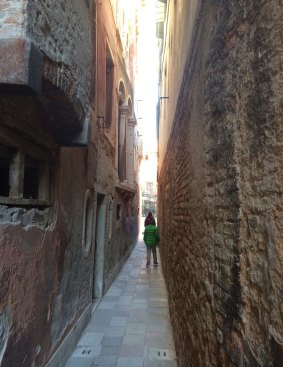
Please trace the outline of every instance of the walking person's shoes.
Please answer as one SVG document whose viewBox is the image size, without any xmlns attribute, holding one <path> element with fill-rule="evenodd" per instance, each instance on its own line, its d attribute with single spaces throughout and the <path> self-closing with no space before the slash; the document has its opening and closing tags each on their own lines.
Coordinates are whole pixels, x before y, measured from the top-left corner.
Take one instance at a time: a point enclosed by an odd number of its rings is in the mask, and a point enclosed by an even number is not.
<svg viewBox="0 0 283 367">
<path fill-rule="evenodd" d="M 154 262 L 154 266 L 158 266 L 158 262 L 156 262 L 158 261 Z"/>
<path fill-rule="evenodd" d="M 146 265 L 146 267 L 149 267 L 150 266 L 150 262 L 147 262 Z"/>
</svg>

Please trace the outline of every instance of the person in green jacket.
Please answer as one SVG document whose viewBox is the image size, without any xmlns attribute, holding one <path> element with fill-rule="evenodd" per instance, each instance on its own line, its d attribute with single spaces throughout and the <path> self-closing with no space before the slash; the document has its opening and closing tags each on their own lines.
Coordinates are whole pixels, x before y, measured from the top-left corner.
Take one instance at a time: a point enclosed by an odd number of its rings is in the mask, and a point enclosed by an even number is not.
<svg viewBox="0 0 283 367">
<path fill-rule="evenodd" d="M 153 255 L 154 265 L 155 266 L 159 265 L 158 264 L 157 257 L 157 253 L 156 246 L 160 240 L 158 228 L 155 224 L 150 224 L 145 227 L 143 239 L 147 247 L 147 261 L 146 266 L 149 267 L 150 265 L 151 255 L 151 251 Z"/>
</svg>

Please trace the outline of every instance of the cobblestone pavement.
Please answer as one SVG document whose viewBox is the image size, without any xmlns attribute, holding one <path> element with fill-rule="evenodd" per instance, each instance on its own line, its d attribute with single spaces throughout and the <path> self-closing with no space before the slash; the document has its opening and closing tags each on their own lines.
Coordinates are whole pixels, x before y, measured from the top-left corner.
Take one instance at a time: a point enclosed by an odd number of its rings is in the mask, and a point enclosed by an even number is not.
<svg viewBox="0 0 283 367">
<path fill-rule="evenodd" d="M 146 249 L 144 242 L 139 241 L 116 279 L 93 313 L 90 321 L 69 361 L 65 367 L 92 367 L 96 366 L 103 367 L 177 367 L 176 357 L 169 316 L 166 287 L 160 266 L 146 268 Z"/>
</svg>

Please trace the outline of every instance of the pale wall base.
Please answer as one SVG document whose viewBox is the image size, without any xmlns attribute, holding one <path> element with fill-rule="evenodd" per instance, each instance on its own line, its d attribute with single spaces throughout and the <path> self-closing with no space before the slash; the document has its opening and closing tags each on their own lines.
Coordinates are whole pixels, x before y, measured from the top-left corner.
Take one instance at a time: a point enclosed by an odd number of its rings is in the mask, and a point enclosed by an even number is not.
<svg viewBox="0 0 283 367">
<path fill-rule="evenodd" d="M 92 304 L 88 305 L 83 313 L 77 322 L 70 331 L 60 346 L 56 351 L 49 361 L 46 365 L 46 367 L 64 367 L 67 362 L 76 347 L 77 343 L 86 327 L 90 319 L 91 315 L 92 308 Z"/>
</svg>

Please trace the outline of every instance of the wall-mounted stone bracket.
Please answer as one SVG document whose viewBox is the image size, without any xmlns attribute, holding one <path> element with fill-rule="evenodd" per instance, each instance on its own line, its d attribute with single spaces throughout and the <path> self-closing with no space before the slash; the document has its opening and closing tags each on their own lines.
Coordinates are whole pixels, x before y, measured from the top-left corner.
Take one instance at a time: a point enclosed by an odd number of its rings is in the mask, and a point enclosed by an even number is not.
<svg viewBox="0 0 283 367">
<path fill-rule="evenodd" d="M 1 89 L 3 89 L 3 85 L 12 86 L 15 88 L 18 86 L 25 86 L 31 88 L 39 94 L 41 90 L 42 70 L 42 64 L 43 60 L 41 52 L 32 43 L 32 42 L 26 39 L 12 38 L 0 39 L 0 77 Z"/>
<path fill-rule="evenodd" d="M 137 189 L 135 185 L 131 185 L 128 183 L 124 181 L 122 182 L 117 182 L 115 186 L 118 191 L 122 197 L 124 202 L 133 199 L 137 192 Z"/>
<path fill-rule="evenodd" d="M 38 99 L 42 106 L 46 116 L 46 126 L 56 143 L 61 146 L 88 146 L 90 135 L 90 128 L 87 116 L 86 108 L 80 98 L 77 89 L 77 84 L 68 65 L 53 60 L 46 56 L 44 56 L 37 46 L 27 39 L 21 39 L 10 38 L 6 39 L 0 39 L 0 93 L 14 93 L 19 95 L 32 94 Z"/>
<path fill-rule="evenodd" d="M 79 147 L 87 147 L 89 143 L 91 134 L 91 126 L 87 117 L 84 121 L 82 128 L 79 132 L 76 130 L 64 127 L 58 132 L 57 137 L 57 142 L 58 140 L 60 146 Z"/>
</svg>

